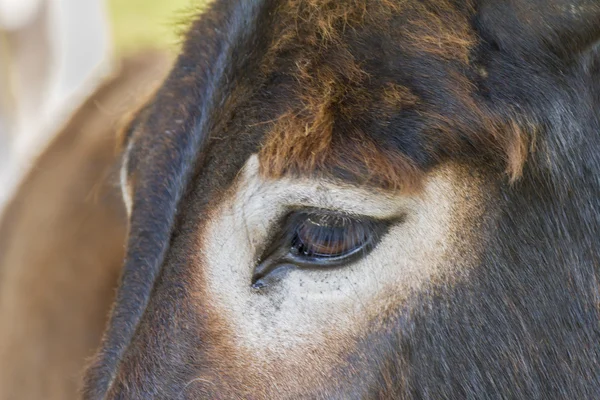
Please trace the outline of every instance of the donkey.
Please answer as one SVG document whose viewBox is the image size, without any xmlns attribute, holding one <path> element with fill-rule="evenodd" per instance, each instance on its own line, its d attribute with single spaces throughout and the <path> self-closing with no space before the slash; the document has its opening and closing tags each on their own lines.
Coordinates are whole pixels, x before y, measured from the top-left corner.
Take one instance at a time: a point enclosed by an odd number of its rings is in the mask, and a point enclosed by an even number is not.
<svg viewBox="0 0 600 400">
<path fill-rule="evenodd" d="M 124 134 L 122 188 L 130 219 L 127 253 L 118 294 L 101 348 L 86 375 L 84 397 L 88 399 L 207 398 L 230 399 L 328 398 L 487 399 L 600 399 L 600 288 L 599 283 L 600 185 L 600 2 L 589 0 L 223 0 L 214 2 L 192 25 L 176 65 L 156 96 L 135 117 Z"/>
<path fill-rule="evenodd" d="M 600 399 L 600 287 L 598 283 L 600 219 L 600 3 L 586 0 L 214 0 L 191 26 L 176 64 L 160 89 L 134 116 L 122 134 L 121 187 L 129 221 L 126 253 L 116 298 L 100 348 L 86 372 L 83 391 L 84 399 Z"/>
</svg>

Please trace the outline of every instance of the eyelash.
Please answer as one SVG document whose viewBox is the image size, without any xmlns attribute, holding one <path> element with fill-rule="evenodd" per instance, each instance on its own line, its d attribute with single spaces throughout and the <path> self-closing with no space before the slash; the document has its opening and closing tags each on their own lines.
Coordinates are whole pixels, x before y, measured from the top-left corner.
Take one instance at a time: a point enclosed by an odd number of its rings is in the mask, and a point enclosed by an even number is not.
<svg viewBox="0 0 600 400">
<path fill-rule="evenodd" d="M 342 215 L 309 213 L 301 217 L 293 231 L 293 237 L 291 241 L 291 253 L 295 256 L 310 259 L 337 259 L 341 257 L 348 257 L 370 243 L 369 231 L 373 228 L 371 221 L 357 219 Z"/>
<path fill-rule="evenodd" d="M 271 241 L 271 245 L 260 259 L 252 280 L 253 287 L 258 288 L 265 286 L 265 278 L 272 273 L 292 267 L 307 269 L 320 269 L 344 266 L 364 256 L 375 247 L 379 239 L 389 226 L 389 221 L 376 220 L 371 218 L 324 210 L 308 210 L 289 213 L 284 220 L 278 233 Z"/>
</svg>

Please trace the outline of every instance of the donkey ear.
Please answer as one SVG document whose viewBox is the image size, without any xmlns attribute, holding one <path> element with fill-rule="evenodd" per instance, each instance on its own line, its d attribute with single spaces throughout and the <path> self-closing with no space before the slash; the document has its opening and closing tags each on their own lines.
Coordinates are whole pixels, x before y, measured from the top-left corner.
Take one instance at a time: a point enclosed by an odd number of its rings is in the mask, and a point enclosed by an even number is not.
<svg viewBox="0 0 600 400">
<path fill-rule="evenodd" d="M 562 58 L 568 58 L 589 48 L 600 41 L 600 0 L 482 0 L 479 8 L 478 23 L 502 49 L 532 54 L 542 51 L 549 51 Z"/>
</svg>

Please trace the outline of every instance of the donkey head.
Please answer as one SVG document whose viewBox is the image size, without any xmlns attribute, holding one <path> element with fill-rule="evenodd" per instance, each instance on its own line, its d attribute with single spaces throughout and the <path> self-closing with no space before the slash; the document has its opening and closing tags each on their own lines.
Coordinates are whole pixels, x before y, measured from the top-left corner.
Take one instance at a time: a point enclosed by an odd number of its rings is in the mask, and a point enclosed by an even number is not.
<svg viewBox="0 0 600 400">
<path fill-rule="evenodd" d="M 600 7 L 596 1 L 354 0 L 216 0 L 192 25 L 175 68 L 155 97 L 136 115 L 124 136 L 122 187 L 131 220 L 127 254 L 117 299 L 102 347 L 87 375 L 86 398 L 255 398 L 600 398 L 598 248 L 600 205 L 600 121 L 597 110 L 600 105 Z"/>
</svg>

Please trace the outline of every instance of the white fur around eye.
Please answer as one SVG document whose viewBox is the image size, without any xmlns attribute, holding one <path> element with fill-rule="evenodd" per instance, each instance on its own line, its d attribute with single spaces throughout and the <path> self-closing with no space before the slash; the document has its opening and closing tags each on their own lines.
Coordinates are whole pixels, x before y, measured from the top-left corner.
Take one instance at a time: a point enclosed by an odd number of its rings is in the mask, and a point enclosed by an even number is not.
<svg viewBox="0 0 600 400">
<path fill-rule="evenodd" d="M 399 309 L 406 300 L 425 287 L 436 277 L 450 276 L 473 262 L 469 252 L 460 251 L 470 244 L 453 233 L 456 227 L 474 220 L 481 209 L 476 193 L 480 186 L 462 183 L 460 173 L 449 167 L 440 169 L 429 176 L 421 194 L 412 197 L 395 193 L 383 193 L 325 181 L 289 179 L 267 180 L 259 177 L 257 156 L 249 159 L 230 196 L 211 212 L 207 228 L 202 232 L 198 245 L 198 268 L 202 268 L 202 290 L 218 317 L 227 327 L 235 346 L 245 353 L 250 352 L 257 365 L 266 368 L 277 359 L 278 373 L 284 373 L 287 360 L 298 360 L 299 354 L 308 357 L 336 357 L 328 344 L 334 337 L 341 349 L 365 333 L 379 315 L 392 309 Z M 254 268 L 261 251 L 268 245 L 269 233 L 273 226 L 289 209 L 304 207 L 325 208 L 384 219 L 403 216 L 402 222 L 392 226 L 368 255 L 346 266 L 329 270 L 292 270 L 265 291 L 253 289 L 251 283 Z M 294 369 L 290 363 L 290 375 Z"/>
</svg>

